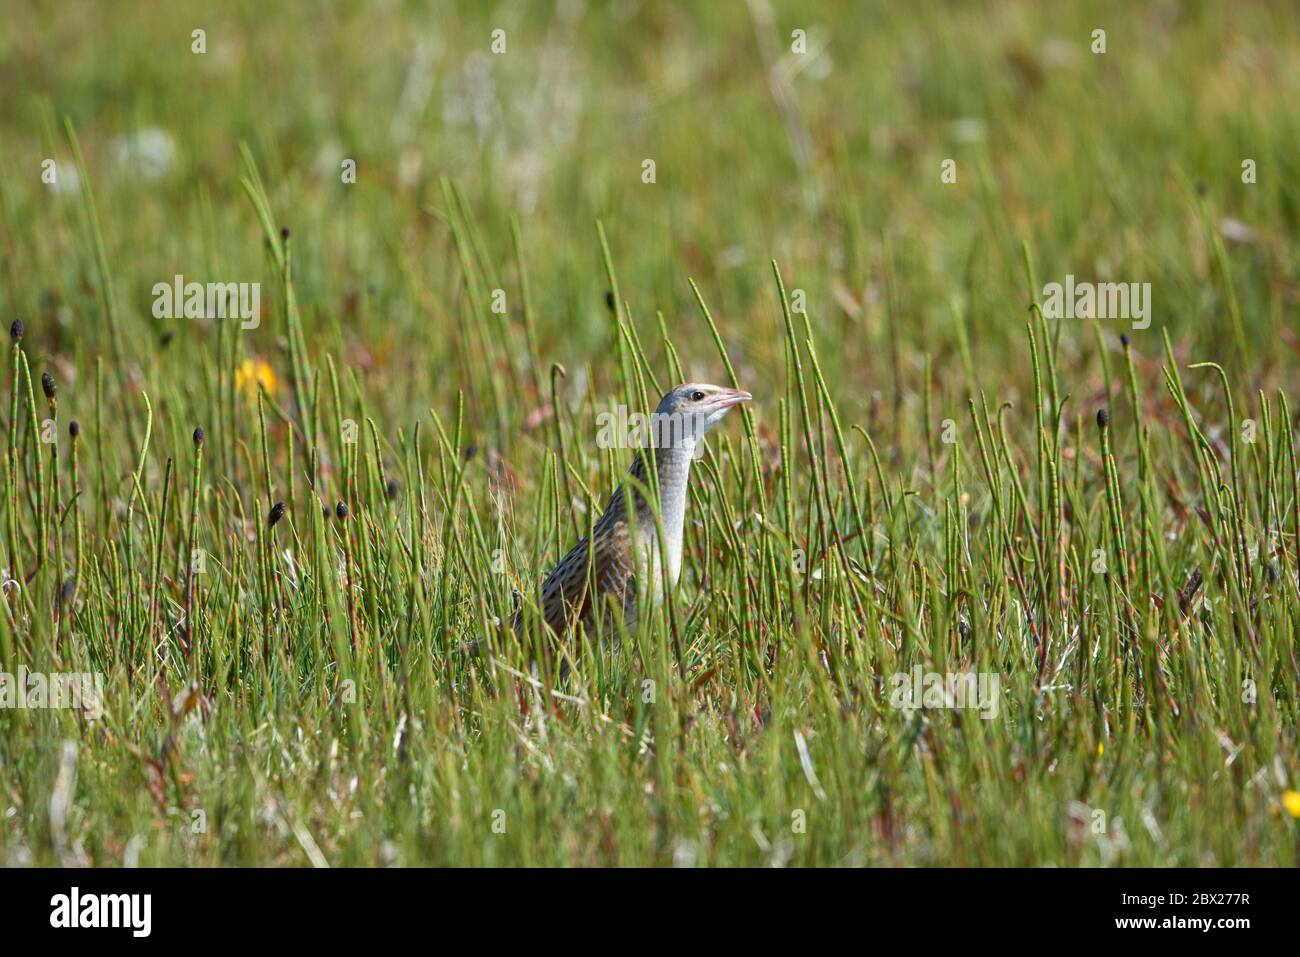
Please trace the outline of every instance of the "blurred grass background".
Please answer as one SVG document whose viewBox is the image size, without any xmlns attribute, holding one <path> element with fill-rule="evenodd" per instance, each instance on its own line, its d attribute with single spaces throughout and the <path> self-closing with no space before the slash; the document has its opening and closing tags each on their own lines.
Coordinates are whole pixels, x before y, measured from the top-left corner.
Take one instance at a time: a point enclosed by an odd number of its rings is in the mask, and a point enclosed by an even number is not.
<svg viewBox="0 0 1300 957">
<path fill-rule="evenodd" d="M 239 186 L 238 144 L 253 147 L 279 218 L 293 229 L 305 325 L 316 345 L 341 349 L 372 384 L 373 400 L 390 422 L 413 418 L 461 375 L 451 239 L 436 217 L 443 174 L 464 189 L 495 262 L 509 263 L 508 215 L 518 212 L 532 263 L 537 328 L 545 359 L 605 376 L 612 343 L 593 223 L 602 217 L 635 315 L 661 310 L 690 367 L 717 377 L 686 279 L 702 285 L 746 379 L 768 373 L 780 324 L 766 281 L 771 257 L 808 296 L 832 377 L 855 405 L 915 392 L 923 353 L 933 355 L 939 388 L 959 404 L 957 307 L 967 318 L 980 385 L 1015 396 L 1027 380 L 1005 357 L 1021 347 L 1027 298 L 1019 242 L 1030 243 L 1041 282 L 1076 277 L 1152 282 L 1154 323 L 1138 350 L 1155 352 L 1161 325 L 1188 351 L 1220 344 L 1228 314 L 1192 191 L 1201 183 L 1212 224 L 1241 223 L 1228 249 L 1246 323 L 1250 388 L 1279 383 L 1295 360 L 1298 93 L 1296 20 L 1289 5 L 945 3 L 816 6 L 745 4 L 187 4 L 102 4 L 80 9 L 8 3 L 0 47 L 0 135 L 6 216 L 4 314 L 39 316 L 38 341 L 78 365 L 103 344 L 76 189 L 50 191 L 38 178 L 42 158 L 55 157 L 66 180 L 70 161 L 58 120 L 70 116 L 84 144 L 121 300 L 126 353 L 176 375 L 213 343 L 212 328 L 183 320 L 171 328 L 149 316 L 152 283 L 170 278 L 265 279 L 263 248 Z M 1091 368 L 1092 331 L 1082 322 L 1064 331 L 1062 361 Z M 163 170 L 131 150 L 129 137 L 158 130 L 171 148 Z M 247 337 L 248 350 L 273 359 L 273 329 Z M 207 54 L 191 53 L 191 30 L 207 30 Z M 940 163 L 957 160 L 957 184 L 940 183 Z M 1258 162 L 1258 183 L 1241 183 L 1242 159 Z M 357 161 L 357 184 L 340 182 L 342 159 Z M 807 55 L 791 53 L 792 30 L 807 31 Z M 491 54 L 491 30 L 506 30 L 507 53 Z M 1089 52 L 1094 28 L 1106 29 L 1106 54 Z M 642 160 L 656 161 L 657 183 L 641 183 Z M 155 348 L 166 332 L 180 336 L 168 353 Z"/>
</svg>

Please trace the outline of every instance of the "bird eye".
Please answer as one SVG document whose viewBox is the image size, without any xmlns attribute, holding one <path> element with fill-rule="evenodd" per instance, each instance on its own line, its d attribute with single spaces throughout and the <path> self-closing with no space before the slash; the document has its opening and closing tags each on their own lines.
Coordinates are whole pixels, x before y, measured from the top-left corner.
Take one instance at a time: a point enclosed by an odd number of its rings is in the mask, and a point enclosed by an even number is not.
<svg viewBox="0 0 1300 957">
<path fill-rule="evenodd" d="M 696 402 L 703 401 L 706 395 L 701 391 L 694 391 L 691 396 L 691 400 Z"/>
</svg>

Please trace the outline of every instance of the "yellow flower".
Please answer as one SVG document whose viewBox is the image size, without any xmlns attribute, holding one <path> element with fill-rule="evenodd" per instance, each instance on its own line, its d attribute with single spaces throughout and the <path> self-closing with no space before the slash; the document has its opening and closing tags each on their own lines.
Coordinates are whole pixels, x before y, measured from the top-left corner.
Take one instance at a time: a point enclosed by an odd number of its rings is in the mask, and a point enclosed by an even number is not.
<svg viewBox="0 0 1300 957">
<path fill-rule="evenodd" d="M 1293 818 L 1300 818 L 1300 792 L 1293 790 L 1285 790 L 1281 796 L 1281 803 L 1283 807 Z"/>
<path fill-rule="evenodd" d="M 256 401 L 259 385 L 264 388 L 269 396 L 274 394 L 277 382 L 275 373 L 269 364 L 260 359 L 245 359 L 235 371 L 235 387 L 237 391 L 245 393 L 249 401 Z"/>
<path fill-rule="evenodd" d="M 1100 756 L 1104 755 L 1104 742 L 1099 739 L 1097 746 L 1097 755 Z"/>
</svg>

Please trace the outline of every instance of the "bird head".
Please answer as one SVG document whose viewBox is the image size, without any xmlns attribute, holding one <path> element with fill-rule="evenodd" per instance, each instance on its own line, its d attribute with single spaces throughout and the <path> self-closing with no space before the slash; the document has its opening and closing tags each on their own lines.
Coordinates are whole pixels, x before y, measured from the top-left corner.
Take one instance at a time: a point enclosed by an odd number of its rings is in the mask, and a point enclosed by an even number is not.
<svg viewBox="0 0 1300 957">
<path fill-rule="evenodd" d="M 661 447 L 672 446 L 695 448 L 705 432 L 722 420 L 731 408 L 753 398 L 749 392 L 704 383 L 687 383 L 675 387 L 664 396 L 655 412 L 657 444 Z"/>
</svg>

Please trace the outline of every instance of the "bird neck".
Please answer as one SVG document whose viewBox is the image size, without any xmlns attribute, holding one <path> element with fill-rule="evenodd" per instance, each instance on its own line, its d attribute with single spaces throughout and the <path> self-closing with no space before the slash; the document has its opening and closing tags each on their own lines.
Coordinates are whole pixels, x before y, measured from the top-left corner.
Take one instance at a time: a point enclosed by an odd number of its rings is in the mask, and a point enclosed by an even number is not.
<svg viewBox="0 0 1300 957">
<path fill-rule="evenodd" d="M 663 523 L 667 565 L 671 582 L 675 585 L 680 573 L 688 480 L 694 449 L 688 444 L 654 449 L 655 481 L 658 492 L 659 511 Z M 637 534 L 652 552 L 658 552 L 659 545 L 654 514 L 638 490 L 635 495 Z M 632 477 L 647 485 L 647 462 L 650 452 L 644 451 L 637 454 L 630 471 Z"/>
<path fill-rule="evenodd" d="M 693 447 L 681 445 L 654 449 L 655 482 L 651 485 L 647 480 L 649 451 L 638 452 L 630 471 L 631 476 L 652 489 L 657 486 L 660 512 L 666 529 L 682 527 L 691 460 L 694 452 Z M 649 528 L 653 534 L 653 514 L 640 494 L 636 497 L 638 520 L 644 515 L 649 521 Z"/>
</svg>

